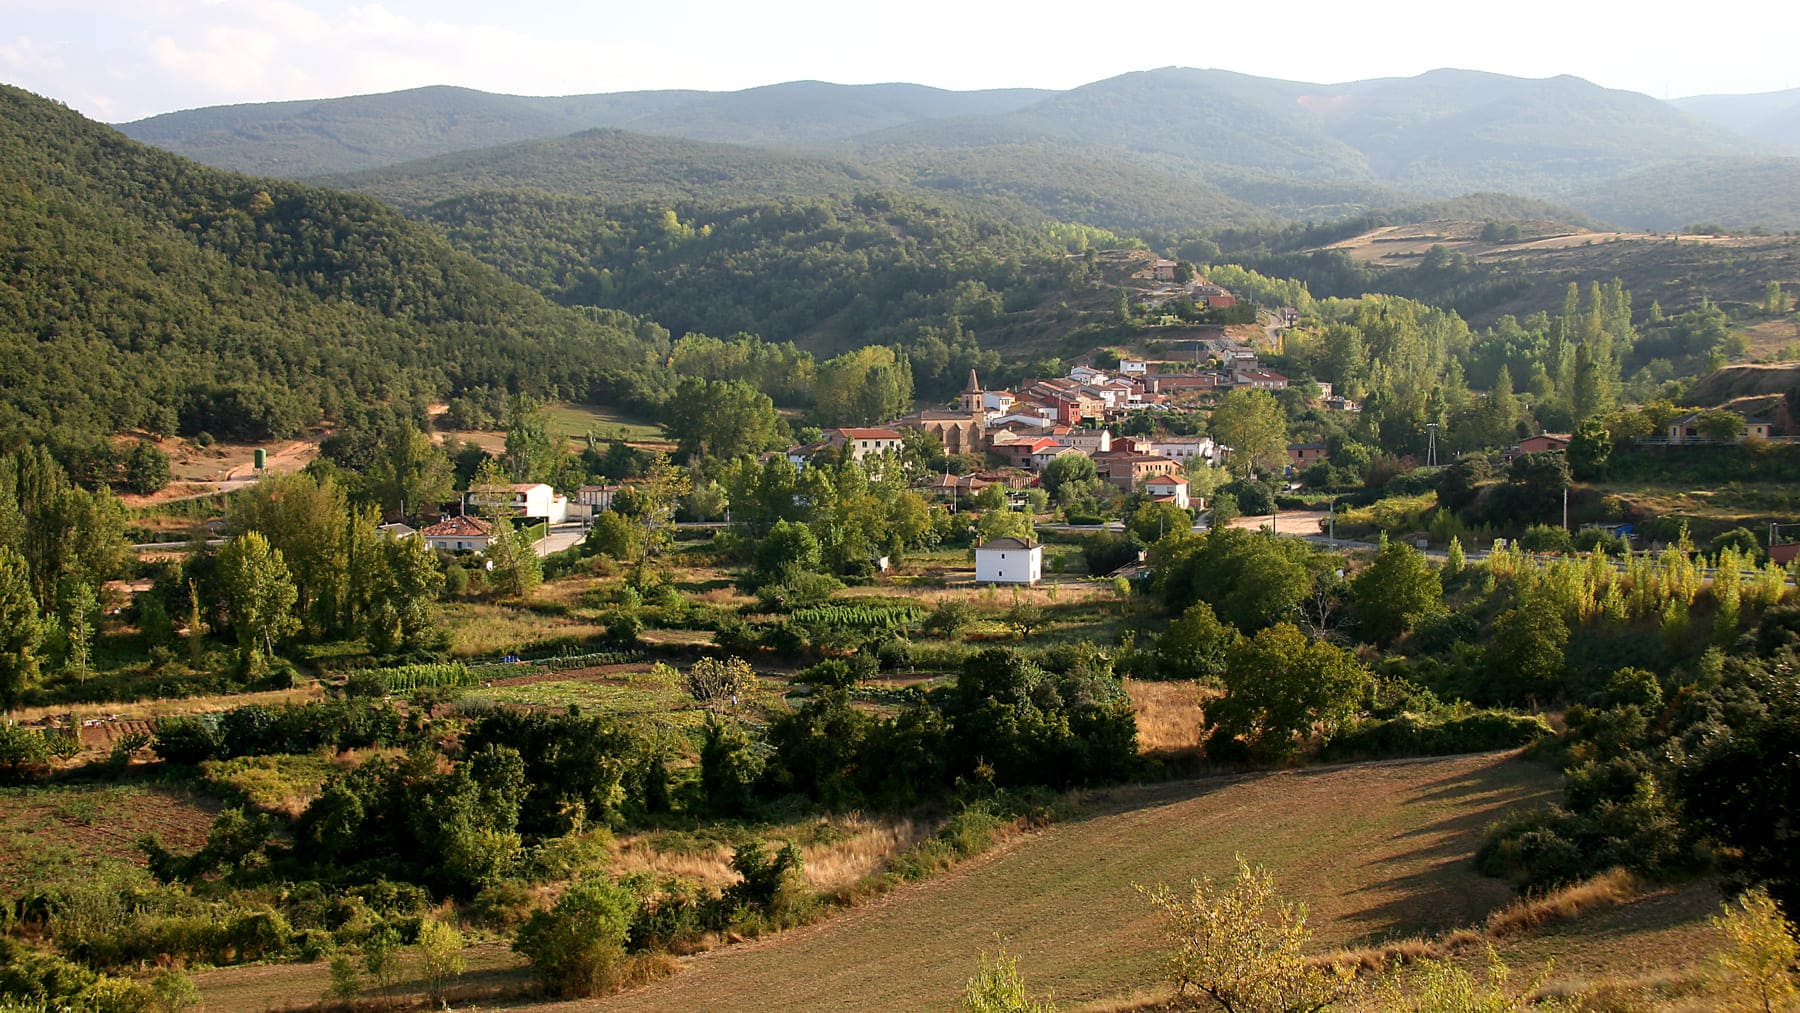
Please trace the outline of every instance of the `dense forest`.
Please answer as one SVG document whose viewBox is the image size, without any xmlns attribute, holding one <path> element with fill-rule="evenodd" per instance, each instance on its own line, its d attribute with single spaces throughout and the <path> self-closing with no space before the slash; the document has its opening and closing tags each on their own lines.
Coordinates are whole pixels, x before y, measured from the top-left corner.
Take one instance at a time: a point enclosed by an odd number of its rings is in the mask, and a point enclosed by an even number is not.
<svg viewBox="0 0 1800 1013">
<path fill-rule="evenodd" d="M 661 329 L 623 314 L 564 311 L 374 201 L 276 180 L 257 180 L 212 170 L 131 141 L 52 103 L 11 88 L 0 90 L 0 155 L 9 195 L 0 208 L 0 337 L 8 397 L 0 427 L 13 441 L 55 430 L 70 439 L 128 429 L 260 439 L 290 435 L 357 402 L 433 400 L 478 385 L 566 397 L 604 398 L 667 346 Z"/>
<path fill-rule="evenodd" d="M 927 333 L 947 337 L 963 327 L 994 344 L 991 333 L 1097 278 L 1084 260 L 1070 256 L 1056 234 L 887 193 L 734 205 L 611 205 L 588 199 L 512 193 L 482 193 L 434 204 L 421 213 L 459 246 L 565 305 L 613 306 L 657 321 L 674 333 L 755 334 L 771 341 L 793 341 L 823 353 L 868 344 L 913 343 Z"/>
</svg>

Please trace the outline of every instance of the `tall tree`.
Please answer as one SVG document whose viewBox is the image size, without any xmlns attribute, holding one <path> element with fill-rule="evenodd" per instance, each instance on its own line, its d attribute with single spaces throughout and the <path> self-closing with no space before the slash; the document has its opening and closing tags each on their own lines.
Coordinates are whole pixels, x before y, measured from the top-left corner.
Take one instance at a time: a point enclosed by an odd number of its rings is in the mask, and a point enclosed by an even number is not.
<svg viewBox="0 0 1800 1013">
<path fill-rule="evenodd" d="M 443 502 L 453 497 L 455 484 L 454 471 L 449 457 L 422 432 L 409 422 L 389 431 L 382 452 L 376 455 L 367 476 L 367 492 L 385 511 L 402 516 L 415 516 L 426 506 Z"/>
<path fill-rule="evenodd" d="M 541 406 L 526 395 L 520 394 L 513 397 L 509 404 L 505 449 L 503 457 L 506 469 L 514 482 L 548 482 L 555 473 L 562 449 L 549 431 Z"/>
<path fill-rule="evenodd" d="M 254 665 L 258 658 L 272 656 L 276 643 L 300 628 L 294 612 L 298 597 L 294 581 L 282 554 L 259 531 L 250 531 L 228 541 L 218 555 L 218 577 L 228 617 L 239 638 L 241 659 L 248 665 Z"/>
<path fill-rule="evenodd" d="M 25 692 L 37 682 L 40 669 L 39 649 L 42 633 L 37 603 L 31 589 L 29 569 L 25 559 L 10 546 L 0 545 L 0 712 L 9 713 L 18 707 Z"/>
<path fill-rule="evenodd" d="M 1287 454 L 1287 426 L 1285 414 L 1278 400 L 1269 391 L 1238 388 L 1225 395 L 1214 410 L 1210 423 L 1211 433 L 1217 441 L 1232 449 L 1227 465 L 1237 475 L 1279 473 Z"/>
</svg>

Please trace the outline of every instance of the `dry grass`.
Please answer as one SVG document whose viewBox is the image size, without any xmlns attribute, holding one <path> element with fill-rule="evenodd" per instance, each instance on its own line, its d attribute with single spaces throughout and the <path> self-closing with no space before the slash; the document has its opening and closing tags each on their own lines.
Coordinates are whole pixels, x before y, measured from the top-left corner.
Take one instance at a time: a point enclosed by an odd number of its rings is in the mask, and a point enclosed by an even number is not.
<svg viewBox="0 0 1800 1013">
<path fill-rule="evenodd" d="M 295 689 L 125 702 L 66 704 L 26 708 L 12 712 L 11 718 L 21 723 L 36 723 L 50 716 L 67 714 L 115 716 L 122 721 L 146 721 L 169 716 L 224 711 L 254 703 L 272 706 L 288 703 L 304 702 L 322 697 L 324 689 L 316 683 L 308 683 Z"/>
<path fill-rule="evenodd" d="M 910 819 L 883 819 L 852 815 L 770 829 L 762 836 L 771 840 L 804 840 L 800 847 L 803 877 L 816 892 L 827 894 L 853 885 L 884 870 L 893 859 L 933 833 L 936 828 Z M 721 842 L 707 842 L 690 849 L 670 848 L 658 834 L 623 835 L 614 844 L 614 856 L 608 868 L 615 876 L 639 871 L 685 878 L 714 889 L 723 889 L 739 879 L 729 868 L 734 846 Z"/>
<path fill-rule="evenodd" d="M 1208 692 L 1193 681 L 1151 681 L 1124 679 L 1123 683 L 1135 706 L 1140 753 L 1168 755 L 1196 751 L 1202 740 L 1203 702 Z"/>
<path fill-rule="evenodd" d="M 447 605 L 443 610 L 443 623 L 451 633 L 451 654 L 463 658 L 487 658 L 521 651 L 532 645 L 559 638 L 590 639 L 605 635 L 604 626 L 574 618 L 551 616 L 504 604 L 463 602 Z"/>
<path fill-rule="evenodd" d="M 1553 773 L 1517 760 L 1486 756 L 1371 764 L 1124 788 L 1095 794 L 1083 815 L 1011 841 L 944 875 L 899 889 L 813 926 L 689 959 L 686 973 L 608 1001 L 617 1010 L 718 1009 L 941 1009 L 953 1006 L 980 950 L 1004 943 L 1036 992 L 1052 992 L 1062 1008 L 1127 1008 L 1158 975 L 1157 921 L 1131 884 L 1179 883 L 1196 874 L 1225 872 L 1237 853 L 1274 869 L 1284 894 L 1308 902 L 1323 945 L 1338 946 L 1440 932 L 1479 922 L 1509 895 L 1506 885 L 1477 875 L 1468 860 L 1488 823 L 1510 805 L 1538 803 L 1553 790 Z"/>
</svg>

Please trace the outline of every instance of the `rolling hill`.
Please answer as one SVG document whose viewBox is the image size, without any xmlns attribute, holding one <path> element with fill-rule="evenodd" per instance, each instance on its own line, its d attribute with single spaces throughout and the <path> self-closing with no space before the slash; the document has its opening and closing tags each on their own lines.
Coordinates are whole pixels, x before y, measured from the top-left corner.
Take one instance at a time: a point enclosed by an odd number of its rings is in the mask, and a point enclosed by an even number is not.
<svg viewBox="0 0 1800 1013">
<path fill-rule="evenodd" d="M 0 164 L 6 195 L 0 211 L 0 383 L 8 392 L 0 423 L 8 439 L 49 432 L 99 434 L 131 427 L 258 439 L 288 435 L 355 402 L 406 403 L 482 385 L 598 396 L 651 362 L 667 335 L 623 314 L 571 313 L 453 247 L 437 233 L 367 198 L 209 168 L 137 142 L 54 103 L 17 89 L 0 87 Z"/>
<path fill-rule="evenodd" d="M 361 172 L 317 178 L 319 184 L 364 193 L 405 208 L 415 208 L 457 196 L 484 191 L 529 190 L 601 199 L 617 203 L 666 202 L 703 199 L 713 201 L 847 193 L 895 186 L 895 179 L 846 161 L 804 156 L 742 145 L 713 143 L 599 128 L 553 139 L 450 154 Z"/>
<path fill-rule="evenodd" d="M 1044 93 L 1027 89 L 955 92 L 909 84 L 849 86 L 810 82 L 793 82 L 727 93 L 672 90 L 557 97 L 512 96 L 444 86 L 345 98 L 222 106 L 169 113 L 118 126 L 128 136 L 218 167 L 257 174 L 305 177 L 363 170 L 441 155 L 605 128 L 710 141 L 772 145 L 820 143 L 927 118 L 1001 112 L 1031 102 Z"/>
<path fill-rule="evenodd" d="M 1731 97 L 1674 104 L 1568 77 L 1535 80 L 1460 70 L 1331 85 L 1269 79 L 1219 70 L 1167 68 L 1131 73 L 1064 91 L 951 92 L 905 84 L 853 86 L 801 81 L 725 93 L 667 91 L 531 99 L 444 88 L 345 99 L 186 111 L 123 125 L 131 135 L 218 164 L 297 176 L 329 174 L 331 181 L 416 205 L 481 189 L 524 187 L 624 200 L 685 194 L 699 200 L 716 183 L 730 200 L 913 187 L 1069 220 L 1132 230 L 1183 230 L 1263 219 L 1324 220 L 1481 190 L 1552 200 L 1613 221 L 1669 227 L 1665 174 L 1716 166 L 1731 181 L 1708 218 L 1779 229 L 1800 223 L 1742 163 L 1767 156 L 1787 108 L 1781 95 Z M 738 147 L 685 146 L 682 140 Z"/>
<path fill-rule="evenodd" d="M 1783 91 L 1745 95 L 1718 95 L 1698 96 L 1674 100 L 1672 104 L 1679 109 L 1763 144 L 1800 150 L 1800 88 Z"/>
</svg>

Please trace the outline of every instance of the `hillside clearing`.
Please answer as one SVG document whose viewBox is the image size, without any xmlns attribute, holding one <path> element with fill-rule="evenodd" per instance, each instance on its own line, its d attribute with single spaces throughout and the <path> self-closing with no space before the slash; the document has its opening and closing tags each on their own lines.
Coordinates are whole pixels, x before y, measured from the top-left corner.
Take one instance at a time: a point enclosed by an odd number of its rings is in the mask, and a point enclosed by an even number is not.
<svg viewBox="0 0 1800 1013">
<path fill-rule="evenodd" d="M 1052 826 L 944 878 L 907 888 L 814 927 L 688 959 L 682 974 L 612 999 L 558 1005 L 553 1009 L 943 1009 L 954 1004 L 981 950 L 1006 945 L 1036 990 L 1053 992 L 1065 1005 L 1122 996 L 1154 981 L 1157 958 L 1155 919 L 1131 885 L 1183 881 L 1194 875 L 1228 873 L 1235 854 L 1272 867 L 1285 894 L 1309 903 L 1322 946 L 1365 943 L 1475 923 L 1512 896 L 1506 884 L 1477 875 L 1468 861 L 1487 824 L 1506 808 L 1548 799 L 1557 780 L 1552 772 L 1501 753 L 1294 771 L 1115 789 L 1090 798 L 1088 815 Z"/>
</svg>

